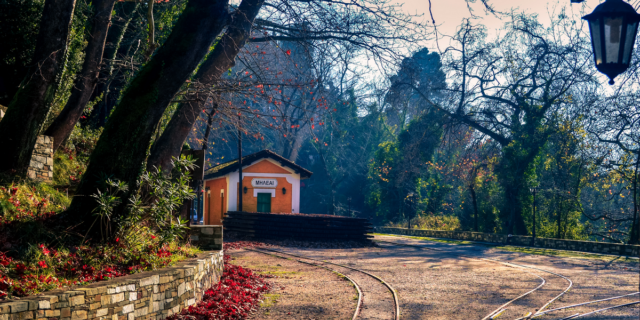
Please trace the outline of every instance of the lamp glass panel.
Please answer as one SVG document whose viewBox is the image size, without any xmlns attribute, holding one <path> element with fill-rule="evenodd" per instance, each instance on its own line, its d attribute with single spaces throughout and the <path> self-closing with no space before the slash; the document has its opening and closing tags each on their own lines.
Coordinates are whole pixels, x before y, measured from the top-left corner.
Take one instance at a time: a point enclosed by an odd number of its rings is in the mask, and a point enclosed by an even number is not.
<svg viewBox="0 0 640 320">
<path fill-rule="evenodd" d="M 627 30 L 625 42 L 624 47 L 623 59 L 622 63 L 624 64 L 628 64 L 630 63 L 631 55 L 633 50 L 635 37 L 636 31 L 637 33 L 638 22 L 627 23 Z"/>
<path fill-rule="evenodd" d="M 619 59 L 620 46 L 622 31 L 622 26 L 623 18 L 621 17 L 611 18 L 613 17 L 605 17 L 604 20 L 605 43 L 606 63 L 619 63 L 618 59 Z"/>
<path fill-rule="evenodd" d="M 596 65 L 602 64 L 603 61 L 602 56 L 602 47 L 601 38 L 602 40 L 600 29 L 600 19 L 596 19 L 589 21 L 592 36 L 592 40 L 594 49 L 594 53 L 596 62 Z"/>
</svg>

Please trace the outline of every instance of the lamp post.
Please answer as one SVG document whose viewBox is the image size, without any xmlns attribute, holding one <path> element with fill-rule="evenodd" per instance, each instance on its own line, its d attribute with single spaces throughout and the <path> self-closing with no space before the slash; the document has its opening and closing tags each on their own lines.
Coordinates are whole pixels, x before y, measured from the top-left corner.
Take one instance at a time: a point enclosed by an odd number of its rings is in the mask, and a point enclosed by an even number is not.
<svg viewBox="0 0 640 320">
<path fill-rule="evenodd" d="M 538 190 L 538 188 L 533 187 L 535 188 L 530 188 L 530 190 L 533 194 L 533 220 L 532 245 L 530 246 L 535 246 L 536 230 L 536 194 Z"/>
<path fill-rule="evenodd" d="M 583 19 L 588 21 L 590 32 L 592 46 L 596 68 L 602 73 L 608 76 L 610 85 L 614 84 L 614 78 L 625 71 L 629 66 L 632 54 L 640 16 L 631 5 L 621 0 L 607 0 L 595 8 L 593 12 L 583 17 Z"/>
</svg>

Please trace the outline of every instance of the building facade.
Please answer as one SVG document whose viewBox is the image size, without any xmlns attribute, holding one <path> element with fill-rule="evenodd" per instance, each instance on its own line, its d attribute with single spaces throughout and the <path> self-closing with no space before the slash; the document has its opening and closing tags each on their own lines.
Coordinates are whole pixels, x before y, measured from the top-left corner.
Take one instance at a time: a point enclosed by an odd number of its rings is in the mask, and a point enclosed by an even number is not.
<svg viewBox="0 0 640 320">
<path fill-rule="evenodd" d="M 240 167 L 238 159 L 216 166 L 206 171 L 204 177 L 204 225 L 217 225 L 222 224 L 222 218 L 227 211 L 264 212 L 289 212 L 299 213 L 300 205 L 300 181 L 309 178 L 312 173 L 281 156 L 269 150 L 265 150 L 242 157 L 242 189 L 240 189 Z M 242 199 L 242 211 L 239 207 L 240 195 Z"/>
</svg>

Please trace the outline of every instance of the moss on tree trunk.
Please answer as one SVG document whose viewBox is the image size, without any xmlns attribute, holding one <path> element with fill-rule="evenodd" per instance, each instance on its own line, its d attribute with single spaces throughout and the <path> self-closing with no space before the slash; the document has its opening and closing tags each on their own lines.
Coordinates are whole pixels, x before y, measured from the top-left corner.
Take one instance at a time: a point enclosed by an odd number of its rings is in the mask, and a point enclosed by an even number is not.
<svg viewBox="0 0 640 320">
<path fill-rule="evenodd" d="M 64 66 L 70 29 L 76 0 L 46 0 L 44 7 L 32 65 L 29 70 L 19 89 L 8 106 L 7 112 L 0 124 L 0 149 L 4 153 L 0 160 L 0 172 L 8 172 L 22 175 L 26 173 L 37 138 L 48 114 L 57 88 L 57 79 Z"/>
<path fill-rule="evenodd" d="M 54 138 L 53 150 L 56 151 L 59 147 L 70 135 L 73 129 L 80 118 L 86 106 L 90 99 L 98 80 L 98 76 L 102 59 L 107 33 L 111 19 L 111 14 L 116 0 L 94 0 L 90 34 L 85 52 L 85 57 L 82 69 L 77 78 L 70 97 L 67 103 L 61 112 L 45 132 L 45 135 L 50 136 Z"/>
<path fill-rule="evenodd" d="M 264 0 L 243 0 L 234 14 L 226 32 L 218 44 L 203 63 L 193 81 L 198 82 L 206 87 L 212 86 L 219 80 L 223 73 L 235 65 L 235 58 L 250 35 L 251 28 L 254 20 L 263 4 Z M 172 168 L 171 161 L 172 157 L 177 157 L 180 153 L 183 145 L 207 100 L 208 96 L 191 95 L 186 99 L 192 102 L 181 103 L 161 136 L 153 146 L 147 164 L 149 168 L 160 167 L 169 172 Z"/>
<path fill-rule="evenodd" d="M 98 203 L 89 195 L 96 193 L 101 186 L 101 177 L 111 177 L 128 183 L 131 189 L 135 189 L 137 180 L 142 172 L 152 136 L 164 112 L 177 92 L 206 54 L 213 41 L 221 31 L 227 17 L 228 0 L 189 0 L 168 39 L 134 79 L 110 117 L 91 157 L 89 165 L 78 188 L 77 192 L 65 217 L 80 224 L 75 231 L 82 233 L 86 232 L 94 218 L 92 214 Z M 115 215 L 121 215 L 123 210 L 118 210 Z M 100 233 L 94 228 L 91 233 Z"/>
</svg>

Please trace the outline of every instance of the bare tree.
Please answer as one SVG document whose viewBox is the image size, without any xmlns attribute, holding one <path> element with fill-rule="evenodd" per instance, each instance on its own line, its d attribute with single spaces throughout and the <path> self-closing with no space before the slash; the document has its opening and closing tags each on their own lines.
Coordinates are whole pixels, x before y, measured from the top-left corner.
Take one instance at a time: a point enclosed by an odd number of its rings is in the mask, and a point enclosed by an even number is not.
<svg viewBox="0 0 640 320">
<path fill-rule="evenodd" d="M 516 234 L 528 234 L 523 217 L 522 196 L 526 186 L 525 174 L 548 139 L 554 132 L 557 121 L 576 109 L 576 105 L 594 104 L 594 95 L 599 85 L 594 76 L 594 70 L 590 65 L 591 48 L 587 39 L 573 20 L 562 18 L 554 20 L 548 31 L 532 18 L 522 14 L 511 14 L 511 20 L 507 24 L 499 40 L 487 43 L 484 29 L 467 20 L 453 39 L 458 44 L 447 49 L 449 76 L 455 82 L 449 87 L 448 103 L 431 103 L 437 108 L 454 119 L 466 124 L 500 144 L 502 156 L 498 169 L 498 175 L 506 197 L 504 212 L 506 222 L 505 231 Z M 430 101 L 429 97 L 422 94 L 424 99 Z M 414 85 L 414 89 L 420 92 L 420 88 Z"/>
</svg>

